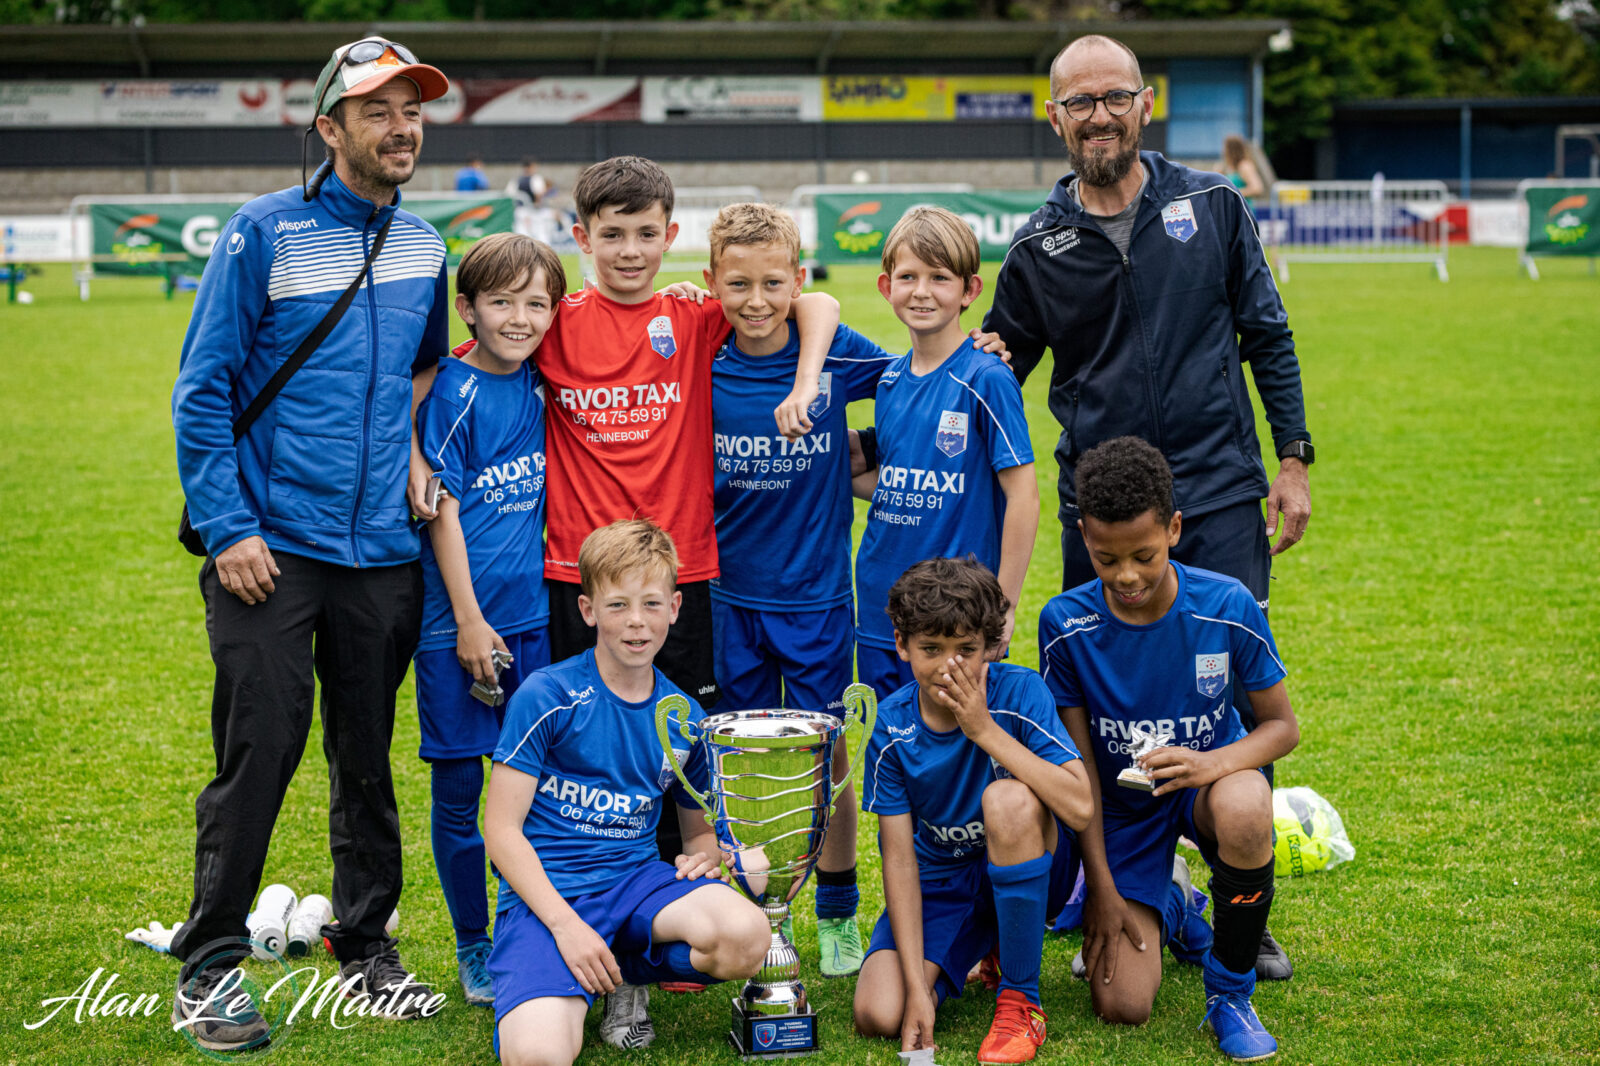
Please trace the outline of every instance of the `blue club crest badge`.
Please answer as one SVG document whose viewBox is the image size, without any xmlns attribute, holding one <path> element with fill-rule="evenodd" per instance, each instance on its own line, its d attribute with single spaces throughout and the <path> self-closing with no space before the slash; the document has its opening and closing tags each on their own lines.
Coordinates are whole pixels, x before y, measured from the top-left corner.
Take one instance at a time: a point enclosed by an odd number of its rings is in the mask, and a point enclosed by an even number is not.
<svg viewBox="0 0 1600 1066">
<path fill-rule="evenodd" d="M 823 371 L 819 376 L 818 395 L 807 408 L 808 417 L 815 419 L 824 414 L 829 408 L 831 404 L 832 380 L 832 372 Z"/>
<path fill-rule="evenodd" d="M 1168 235 L 1184 244 L 1197 233 L 1197 225 L 1191 202 L 1187 200 L 1176 200 L 1163 207 L 1161 214 L 1163 225 Z"/>
<path fill-rule="evenodd" d="M 760 1023 L 753 1026 L 754 1039 L 758 1047 L 765 1048 L 770 1048 L 776 1040 L 777 1028 L 776 1023 Z"/>
<path fill-rule="evenodd" d="M 651 348 L 663 358 L 671 358 L 677 350 L 672 321 L 667 315 L 653 317 L 646 326 Z"/>
<path fill-rule="evenodd" d="M 1229 657 L 1228 653 L 1197 654 L 1195 660 L 1196 682 L 1197 690 L 1208 699 L 1217 697 L 1226 689 L 1229 683 L 1228 665 Z"/>
<path fill-rule="evenodd" d="M 935 444 L 939 451 L 949 457 L 956 457 L 966 450 L 967 444 L 969 415 L 965 412 L 957 412 L 946 410 L 941 413 L 937 426 Z"/>
</svg>

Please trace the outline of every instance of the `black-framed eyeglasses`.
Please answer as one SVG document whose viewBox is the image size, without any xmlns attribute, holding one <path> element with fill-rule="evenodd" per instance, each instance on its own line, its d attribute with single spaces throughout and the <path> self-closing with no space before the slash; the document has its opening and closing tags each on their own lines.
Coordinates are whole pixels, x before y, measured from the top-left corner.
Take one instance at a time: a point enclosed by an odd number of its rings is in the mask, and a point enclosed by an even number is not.
<svg viewBox="0 0 1600 1066">
<path fill-rule="evenodd" d="M 1117 117 L 1127 114 L 1133 107 L 1138 96 L 1147 86 L 1141 86 L 1133 90 L 1118 89 L 1099 96 L 1075 95 L 1062 100 L 1052 101 L 1067 112 L 1068 116 L 1077 121 L 1085 121 L 1092 117 L 1097 105 L 1103 103 L 1109 116 Z"/>
<path fill-rule="evenodd" d="M 314 115 L 320 115 L 322 111 L 322 104 L 328 92 L 339 78 L 340 72 L 344 66 L 352 66 L 376 61 L 387 51 L 392 49 L 397 57 L 405 64 L 410 65 L 418 64 L 418 60 L 412 52 L 403 45 L 380 38 L 369 38 L 357 42 L 349 47 L 340 61 L 322 94 L 317 100 Z"/>
</svg>

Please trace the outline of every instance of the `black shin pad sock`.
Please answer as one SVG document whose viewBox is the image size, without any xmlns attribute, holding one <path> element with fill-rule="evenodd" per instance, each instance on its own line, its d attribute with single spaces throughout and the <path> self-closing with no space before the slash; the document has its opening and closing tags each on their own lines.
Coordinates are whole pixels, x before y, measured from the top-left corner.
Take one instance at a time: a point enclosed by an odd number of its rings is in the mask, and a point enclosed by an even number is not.
<svg viewBox="0 0 1600 1066">
<path fill-rule="evenodd" d="M 1213 958 L 1226 969 L 1236 973 L 1253 971 L 1267 922 L 1274 891 L 1274 863 L 1270 861 L 1260 868 L 1248 870 L 1231 867 L 1218 859 L 1212 865 L 1213 925 L 1214 929 Z"/>
</svg>

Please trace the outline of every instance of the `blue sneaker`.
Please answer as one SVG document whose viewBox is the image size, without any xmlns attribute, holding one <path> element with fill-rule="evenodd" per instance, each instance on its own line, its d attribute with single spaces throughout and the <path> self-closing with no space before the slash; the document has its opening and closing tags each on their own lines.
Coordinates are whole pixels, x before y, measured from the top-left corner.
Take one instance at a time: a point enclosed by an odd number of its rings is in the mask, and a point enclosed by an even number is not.
<svg viewBox="0 0 1600 1066">
<path fill-rule="evenodd" d="M 465 1001 L 470 1006 L 492 1007 L 494 1003 L 492 979 L 487 968 L 487 960 L 492 949 L 491 942 L 481 942 L 458 949 L 458 968 Z"/>
<path fill-rule="evenodd" d="M 1206 895 L 1193 887 L 1188 865 L 1182 856 L 1175 856 L 1172 876 L 1173 890 L 1182 901 L 1183 913 L 1167 944 L 1175 960 L 1192 965 L 1200 965 L 1205 953 L 1211 948 L 1213 941 L 1213 930 L 1203 915 L 1208 899 Z"/>
<path fill-rule="evenodd" d="M 1243 1062 L 1269 1058 L 1277 1052 L 1277 1042 L 1263 1027 L 1248 996 L 1235 993 L 1209 995 L 1207 1003 L 1207 1011 L 1201 1026 L 1209 1022 L 1218 1039 L 1219 1049 L 1232 1060 Z"/>
</svg>

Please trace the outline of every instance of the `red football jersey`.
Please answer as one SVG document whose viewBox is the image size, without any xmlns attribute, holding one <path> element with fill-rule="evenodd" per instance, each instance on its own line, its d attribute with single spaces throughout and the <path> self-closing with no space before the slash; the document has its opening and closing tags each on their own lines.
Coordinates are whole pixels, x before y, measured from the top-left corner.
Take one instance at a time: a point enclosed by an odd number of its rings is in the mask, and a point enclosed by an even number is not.
<svg viewBox="0 0 1600 1066">
<path fill-rule="evenodd" d="M 546 577 L 577 583 L 580 544 L 590 532 L 621 518 L 652 518 L 672 535 L 680 558 L 679 582 L 707 580 L 719 575 L 713 503 L 712 357 L 729 329 L 718 300 L 697 303 L 661 293 L 639 304 L 622 304 L 590 289 L 566 297 L 534 357 L 546 388 L 547 518 Z"/>
</svg>

